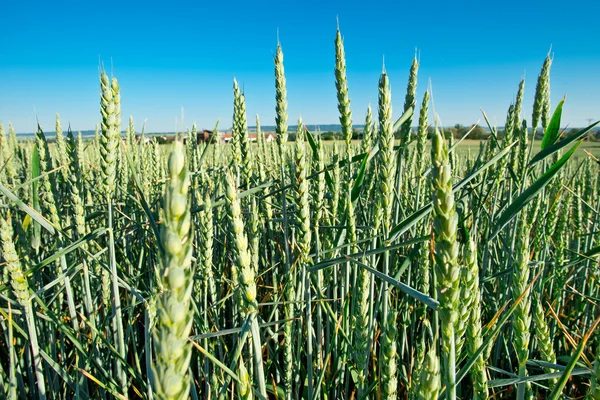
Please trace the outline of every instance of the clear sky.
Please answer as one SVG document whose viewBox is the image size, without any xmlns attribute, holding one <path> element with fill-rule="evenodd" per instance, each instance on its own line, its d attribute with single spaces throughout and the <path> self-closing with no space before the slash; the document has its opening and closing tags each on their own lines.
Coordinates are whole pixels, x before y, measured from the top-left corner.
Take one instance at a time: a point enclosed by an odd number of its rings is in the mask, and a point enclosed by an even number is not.
<svg viewBox="0 0 600 400">
<path fill-rule="evenodd" d="M 230 128 L 232 112 L 232 81 L 235 76 L 245 90 L 249 123 L 253 126 L 254 114 L 260 114 L 262 125 L 274 125 L 273 57 L 278 35 L 283 47 L 288 85 L 289 118 L 291 125 L 301 114 L 306 124 L 338 123 L 334 77 L 334 43 L 337 15 L 345 42 L 349 87 L 354 123 L 363 124 L 367 104 L 377 105 L 377 84 L 383 57 L 391 80 L 395 117 L 400 115 L 411 60 L 418 48 L 421 63 L 418 91 L 419 100 L 431 79 L 435 108 L 444 125 L 471 124 L 480 119 L 483 108 L 494 124 L 503 125 L 508 106 L 514 98 L 520 78 L 526 76 L 525 117 L 530 119 L 535 82 L 545 56 L 552 45 L 554 60 L 551 72 L 552 106 L 567 94 L 563 121 L 573 127 L 585 126 L 587 118 L 600 118 L 600 1 L 386 1 L 238 1 L 189 1 L 99 2 L 79 1 L 2 1 L 0 7 L 0 123 L 12 122 L 18 132 L 33 132 L 36 115 L 45 130 L 53 131 L 55 112 L 60 113 L 64 127 L 70 122 L 73 130 L 91 130 L 100 118 L 98 68 L 100 62 L 119 79 L 121 85 L 123 126 L 132 114 L 139 130 L 146 119 L 148 132 L 180 130 L 183 107 L 185 129 L 195 121 L 200 128 L 211 128 L 219 117 L 223 128 Z"/>
</svg>

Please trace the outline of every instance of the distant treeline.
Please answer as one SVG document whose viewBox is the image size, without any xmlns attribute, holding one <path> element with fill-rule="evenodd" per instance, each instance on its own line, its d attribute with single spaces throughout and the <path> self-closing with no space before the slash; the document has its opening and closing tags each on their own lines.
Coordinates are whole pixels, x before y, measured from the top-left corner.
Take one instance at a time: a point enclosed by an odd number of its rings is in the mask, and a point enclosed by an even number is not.
<svg viewBox="0 0 600 400">
<path fill-rule="evenodd" d="M 458 139 L 463 137 L 469 130 L 473 129 L 468 136 L 468 139 L 479 140 L 488 138 L 491 134 L 489 128 L 478 125 L 465 126 L 460 124 L 457 124 L 451 127 L 446 127 L 442 128 L 446 139 L 452 134 L 454 138 Z M 306 125 L 307 129 L 314 134 L 320 133 L 322 140 L 342 140 L 341 126 L 337 124 L 328 124 L 326 125 Z M 362 140 L 364 125 L 355 125 L 353 128 L 353 140 Z M 154 132 L 150 133 L 146 133 L 146 137 L 165 136 L 174 136 L 176 132 Z M 584 128 L 570 128 L 563 131 L 563 136 L 568 137 L 579 132 Z M 290 125 L 288 128 L 288 140 L 293 141 L 295 140 L 296 125 Z M 600 128 L 592 131 L 588 137 L 592 141 L 600 141 Z M 94 137 L 96 130 L 86 130 L 81 132 L 83 137 L 87 139 Z M 25 140 L 30 139 L 34 139 L 34 133 L 22 133 L 16 135 L 21 139 Z M 275 132 L 275 126 L 261 126 L 262 132 L 266 133 Z M 46 132 L 49 141 L 53 141 L 56 132 Z M 498 127 L 497 130 L 500 138 L 504 136 L 504 127 Z M 428 137 L 431 138 L 435 127 L 430 126 L 428 130 Z M 248 129 L 250 133 L 256 132 L 256 126 L 249 126 Z M 538 138 L 543 136 L 543 132 L 540 128 L 537 133 Z M 418 127 L 413 127 L 411 130 L 412 134 L 416 134 Z M 219 132 L 223 133 L 232 131 L 229 129 Z M 122 131 L 123 138 L 126 131 Z"/>
</svg>

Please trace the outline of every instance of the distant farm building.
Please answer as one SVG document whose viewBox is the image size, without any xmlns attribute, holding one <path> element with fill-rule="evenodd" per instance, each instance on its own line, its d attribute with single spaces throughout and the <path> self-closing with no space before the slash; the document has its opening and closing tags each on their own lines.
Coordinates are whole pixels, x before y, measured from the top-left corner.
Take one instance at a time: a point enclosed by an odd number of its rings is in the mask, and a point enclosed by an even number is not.
<svg viewBox="0 0 600 400">
<path fill-rule="evenodd" d="M 218 141 L 223 144 L 230 142 L 232 137 L 232 133 L 227 133 L 217 132 L 216 134 L 210 130 L 204 130 L 196 133 L 196 140 L 198 144 L 203 143 L 214 143 Z M 167 135 L 165 136 L 152 136 L 144 137 L 144 142 L 149 143 L 153 140 L 157 140 L 159 144 L 172 142 L 176 139 L 176 135 Z M 276 137 L 276 133 L 263 133 L 267 143 L 272 142 Z M 248 139 L 251 143 L 257 141 L 257 137 L 256 133 L 248 133 Z M 188 140 L 188 134 L 180 134 L 179 137 L 182 138 L 184 144 L 186 144 Z M 141 136 L 137 133 L 136 138 L 138 142 L 141 140 Z"/>
<path fill-rule="evenodd" d="M 197 143 L 203 143 L 212 142 L 214 141 L 213 136 L 213 131 L 205 129 L 196 133 L 196 139 Z M 188 138 L 188 134 L 184 134 L 183 137 L 183 143 L 187 143 Z"/>
<path fill-rule="evenodd" d="M 230 133 L 225 133 L 221 135 L 220 139 L 221 143 L 228 143 L 232 138 L 232 134 Z M 265 142 L 270 143 L 271 141 L 275 140 L 276 136 L 276 134 L 272 133 L 266 133 L 264 134 L 265 138 Z M 253 133 L 249 133 L 248 136 L 248 140 L 251 142 L 257 141 L 257 134 Z"/>
</svg>

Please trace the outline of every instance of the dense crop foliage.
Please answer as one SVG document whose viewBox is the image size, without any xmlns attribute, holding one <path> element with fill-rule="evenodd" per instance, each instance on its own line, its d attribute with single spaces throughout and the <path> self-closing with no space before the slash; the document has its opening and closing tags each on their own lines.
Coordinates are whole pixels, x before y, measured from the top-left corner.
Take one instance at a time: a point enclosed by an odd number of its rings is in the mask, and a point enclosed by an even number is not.
<svg viewBox="0 0 600 400">
<path fill-rule="evenodd" d="M 63 131 L 57 115 L 56 142 L 51 144 L 40 127 L 33 142 L 18 142 L 11 126 L 0 128 L 0 398 L 203 398 L 364 399 L 579 398 L 600 399 L 600 264 L 600 176 L 596 159 L 575 149 L 595 124 L 566 139 L 561 136 L 562 100 L 552 113 L 549 97 L 551 57 L 546 59 L 538 79 L 531 123 L 526 122 L 521 81 L 501 135 L 494 127 L 476 154 L 447 139 L 429 112 L 430 92 L 417 99 L 418 60 L 411 65 L 402 117 L 393 119 L 390 81 L 384 67 L 380 76 L 378 104 L 366 113 L 362 144 L 352 142 L 352 113 L 342 37 L 338 31 L 335 41 L 335 84 L 344 142 L 326 144 L 298 120 L 293 142 L 288 142 L 287 92 L 281 45 L 274 56 L 277 141 L 267 142 L 257 119 L 257 142 L 249 141 L 245 96 L 234 79 L 232 140 L 230 144 L 196 142 L 196 126 L 172 145 L 159 146 L 156 141 L 137 140 L 132 117 L 121 140 L 120 83 L 101 71 L 101 124 L 93 141 Z M 538 127 L 544 132 L 540 151 L 535 134 Z"/>
</svg>

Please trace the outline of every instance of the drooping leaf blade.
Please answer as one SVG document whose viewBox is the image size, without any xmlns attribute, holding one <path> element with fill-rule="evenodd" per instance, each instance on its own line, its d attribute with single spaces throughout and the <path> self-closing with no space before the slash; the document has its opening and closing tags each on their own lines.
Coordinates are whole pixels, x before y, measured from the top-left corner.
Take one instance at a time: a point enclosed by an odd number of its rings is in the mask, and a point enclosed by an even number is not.
<svg viewBox="0 0 600 400">
<path fill-rule="evenodd" d="M 414 110 L 414 106 L 411 106 L 404 112 L 400 118 L 394 123 L 392 131 L 395 134 L 401 128 L 402 124 L 408 120 L 413 114 Z"/>
<path fill-rule="evenodd" d="M 552 179 L 566 163 L 573 154 L 581 142 L 580 142 L 575 145 L 547 171 L 530 186 L 519 195 L 503 213 L 497 220 L 493 231 L 488 240 L 493 240 L 506 225 L 532 200 L 536 197 L 536 196 Z"/>
<path fill-rule="evenodd" d="M 7 188 L 4 185 L 0 184 L 0 193 L 4 194 L 7 198 L 14 202 L 21 210 L 30 215 L 33 220 L 37 223 L 45 228 L 50 234 L 54 235 L 56 232 L 55 228 L 50 221 L 46 219 L 38 212 L 30 207 L 22 201 Z"/>
<path fill-rule="evenodd" d="M 407 231 L 419 221 L 427 215 L 432 209 L 432 203 L 430 202 L 424 206 L 399 223 L 399 224 L 392 228 L 388 240 L 392 241 L 396 239 L 401 235 Z M 518 142 L 514 142 L 502 150 L 486 163 L 466 177 L 460 182 L 453 187 L 453 192 L 460 190 L 472 180 L 509 153 L 511 148 Z"/>
<path fill-rule="evenodd" d="M 401 291 L 409 296 L 431 308 L 433 310 L 438 310 L 439 306 L 439 302 L 427 295 L 399 281 L 394 278 L 387 275 L 375 269 L 370 266 L 350 257 L 347 257 L 347 260 L 352 262 L 364 269 L 368 271 L 375 276 L 388 283 L 396 287 Z"/>
</svg>

